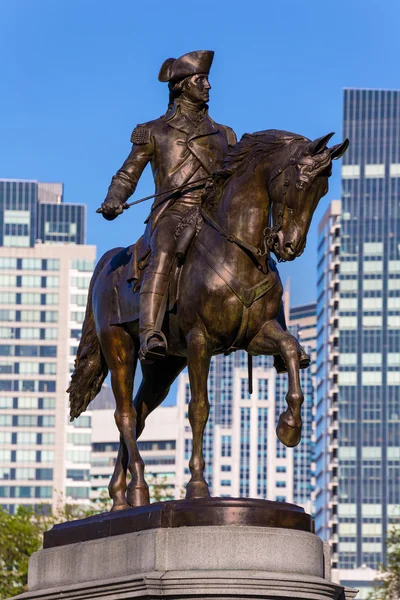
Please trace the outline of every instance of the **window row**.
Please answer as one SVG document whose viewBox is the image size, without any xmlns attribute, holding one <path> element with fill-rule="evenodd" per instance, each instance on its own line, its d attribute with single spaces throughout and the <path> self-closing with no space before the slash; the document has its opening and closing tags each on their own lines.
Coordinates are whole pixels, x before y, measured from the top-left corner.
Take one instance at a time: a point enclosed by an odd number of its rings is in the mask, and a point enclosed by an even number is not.
<svg viewBox="0 0 400 600">
<path fill-rule="evenodd" d="M 57 276 L 24 275 L 4 274 L 0 274 L 0 287 L 11 287 L 34 288 L 59 288 L 59 277 Z"/>
<path fill-rule="evenodd" d="M 56 382 L 51 380 L 24 380 L 18 379 L 14 380 L 8 379 L 1 380 L 0 378 L 0 392 L 45 392 L 52 393 L 56 392 Z"/>
<path fill-rule="evenodd" d="M 57 372 L 57 365 L 55 362 L 49 363 L 27 362 L 22 362 L 0 361 L 0 375 L 6 374 L 41 375 L 55 375 Z"/>
<path fill-rule="evenodd" d="M 53 480 L 53 469 L 49 468 L 40 468 L 36 469 L 27 467 L 17 468 L 3 467 L 5 468 L 0 468 L 0 480 L 8 480 L 12 481 L 16 480 L 35 481 L 49 481 Z"/>
<path fill-rule="evenodd" d="M 48 446 L 54 444 L 54 433 L 40 433 L 28 431 L 20 432 L 15 433 L 10 431 L 0 431 L 0 444 L 17 445 L 27 445 Z"/>
<path fill-rule="evenodd" d="M 0 449 L 0 462 L 5 463 L 12 463 L 16 462 L 21 463 L 27 462 L 36 463 L 50 463 L 54 462 L 54 450 L 18 450 Z"/>
<path fill-rule="evenodd" d="M 23 327 L 8 327 L 0 326 L 0 338 L 4 339 L 39 340 L 54 340 L 58 339 L 58 328 L 45 328 Z"/>
<path fill-rule="evenodd" d="M 0 304 L 27 305 L 57 305 L 59 300 L 57 293 L 49 293 L 27 292 L 0 292 Z"/>
<path fill-rule="evenodd" d="M 57 358 L 57 346 L 51 345 L 8 345 L 0 344 L 0 356 L 32 357 L 38 357 Z"/>
<path fill-rule="evenodd" d="M 16 258 L 0 257 L 0 269 L 3 270 L 9 269 L 24 270 L 32 270 L 55 271 L 59 271 L 59 259 L 51 259 L 29 258 L 24 258 L 20 259 Z"/>
<path fill-rule="evenodd" d="M 0 486 L 0 497 L 3 498 L 51 498 L 53 490 L 51 486 L 42 486 L 38 487 L 34 486 Z"/>
<path fill-rule="evenodd" d="M 56 399 L 53 397 L 22 397 L 0 396 L 0 409 L 55 409 L 56 405 Z"/>
<path fill-rule="evenodd" d="M 12 415 L 0 414 L 0 427 L 55 427 L 55 416 L 51 415 L 44 416 L 32 415 Z"/>
<path fill-rule="evenodd" d="M 0 309 L 0 321 L 7 322 L 40 322 L 53 323 L 58 322 L 58 311 L 51 311 L 47 310 L 43 311 L 37 310 L 24 310 L 4 309 Z"/>
</svg>

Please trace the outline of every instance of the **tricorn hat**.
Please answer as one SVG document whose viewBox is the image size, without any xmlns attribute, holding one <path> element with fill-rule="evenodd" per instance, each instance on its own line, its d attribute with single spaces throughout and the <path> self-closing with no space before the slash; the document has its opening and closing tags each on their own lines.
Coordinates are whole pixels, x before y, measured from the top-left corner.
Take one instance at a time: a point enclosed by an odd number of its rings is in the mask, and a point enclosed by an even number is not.
<svg viewBox="0 0 400 600">
<path fill-rule="evenodd" d="M 214 55 L 214 51 L 201 50 L 199 51 L 194 51 L 186 54 L 177 59 L 173 58 L 168 58 L 162 65 L 158 77 L 159 81 L 164 82 L 177 81 L 189 76 L 202 73 L 209 74 Z"/>
</svg>

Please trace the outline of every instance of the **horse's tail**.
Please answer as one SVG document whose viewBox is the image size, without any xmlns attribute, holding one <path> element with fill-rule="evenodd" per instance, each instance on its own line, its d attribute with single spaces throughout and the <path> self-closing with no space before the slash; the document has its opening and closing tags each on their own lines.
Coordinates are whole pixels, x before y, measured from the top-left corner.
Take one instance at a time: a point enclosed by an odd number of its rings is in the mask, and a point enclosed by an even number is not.
<svg viewBox="0 0 400 600">
<path fill-rule="evenodd" d="M 73 420 L 86 410 L 90 402 L 97 396 L 108 373 L 108 367 L 102 352 L 96 331 L 92 303 L 92 298 L 93 288 L 98 276 L 104 265 L 110 257 L 110 253 L 116 251 L 109 251 L 100 259 L 96 267 L 92 276 L 89 288 L 85 317 L 82 329 L 81 339 L 79 344 L 75 361 L 75 368 L 72 374 L 70 384 L 67 392 L 70 396 L 70 419 Z"/>
</svg>

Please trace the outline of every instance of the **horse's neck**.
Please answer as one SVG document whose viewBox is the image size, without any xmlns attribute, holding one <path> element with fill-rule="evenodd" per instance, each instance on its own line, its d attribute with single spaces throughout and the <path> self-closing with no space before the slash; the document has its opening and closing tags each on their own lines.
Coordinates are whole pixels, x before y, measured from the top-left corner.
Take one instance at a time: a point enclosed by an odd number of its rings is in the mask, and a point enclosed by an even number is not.
<svg viewBox="0 0 400 600">
<path fill-rule="evenodd" d="M 262 173 L 257 169 L 250 174 L 247 172 L 239 176 L 233 175 L 224 190 L 216 211 L 216 219 L 218 223 L 233 235 L 254 246 L 260 247 L 264 236 L 264 229 L 268 226 L 270 205 L 266 182 Z"/>
</svg>

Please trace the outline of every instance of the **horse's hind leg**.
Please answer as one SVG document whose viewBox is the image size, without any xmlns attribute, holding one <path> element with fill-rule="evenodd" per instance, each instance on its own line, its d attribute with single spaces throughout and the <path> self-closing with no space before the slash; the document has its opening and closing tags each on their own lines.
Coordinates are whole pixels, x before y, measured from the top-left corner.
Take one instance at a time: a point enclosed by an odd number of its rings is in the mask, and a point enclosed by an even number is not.
<svg viewBox="0 0 400 600">
<path fill-rule="evenodd" d="M 149 496 L 148 487 L 144 479 L 144 464 L 137 447 L 136 438 L 136 425 L 137 415 L 132 400 L 134 376 L 137 362 L 137 354 L 134 342 L 129 333 L 122 326 L 110 326 L 102 330 L 100 338 L 101 346 L 111 373 L 111 384 L 116 402 L 115 420 L 120 433 L 121 439 L 119 455 L 119 462 L 110 484 L 110 494 L 113 500 L 113 510 L 126 508 L 128 503 L 131 506 L 139 506 L 149 503 Z M 124 470 L 125 463 L 133 477 L 127 489 L 127 500 L 125 499 L 126 481 Z"/>
<path fill-rule="evenodd" d="M 137 414 L 136 439 L 138 439 L 144 429 L 145 421 L 148 415 L 162 403 L 167 396 L 171 385 L 185 367 L 187 363 L 187 359 L 182 357 L 172 356 L 167 357 L 152 364 L 142 364 L 142 370 L 143 378 L 141 384 L 134 400 L 134 404 Z"/>
<path fill-rule="evenodd" d="M 188 365 L 191 390 L 191 399 L 189 405 L 189 420 L 192 428 L 193 442 L 192 453 L 189 465 L 191 473 L 191 477 L 186 489 L 186 498 L 196 498 L 207 497 L 210 495 L 208 485 L 204 477 L 204 473 L 205 463 L 203 455 L 203 436 L 205 427 L 208 419 L 210 406 L 208 398 L 207 383 L 211 357 L 205 337 L 202 332 L 192 331 L 188 337 Z"/>
<path fill-rule="evenodd" d="M 277 430 L 277 435 L 281 442 L 289 447 L 293 447 L 299 444 L 301 437 L 302 425 L 301 412 L 301 408 L 304 398 L 300 382 L 299 368 L 300 368 L 301 347 L 295 337 L 283 330 L 277 321 L 271 320 L 265 324 L 261 330 L 252 341 L 248 350 L 257 354 L 273 354 L 278 350 L 282 357 L 288 370 L 289 388 L 286 398 L 288 409 L 280 415 Z"/>
</svg>

